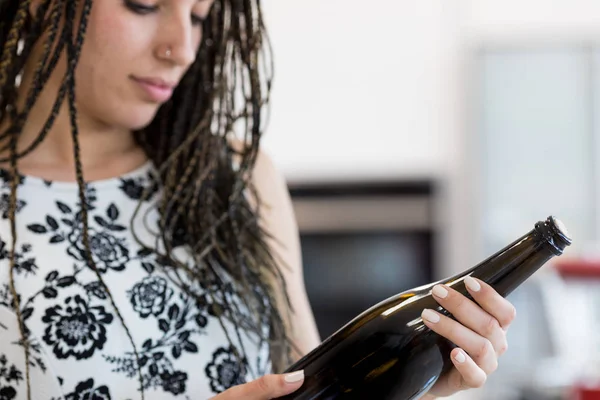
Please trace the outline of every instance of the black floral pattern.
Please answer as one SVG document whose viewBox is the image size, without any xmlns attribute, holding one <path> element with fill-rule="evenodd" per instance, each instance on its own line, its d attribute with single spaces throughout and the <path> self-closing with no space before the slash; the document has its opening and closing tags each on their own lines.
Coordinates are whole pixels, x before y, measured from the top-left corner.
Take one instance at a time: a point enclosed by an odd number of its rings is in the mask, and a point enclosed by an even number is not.
<svg viewBox="0 0 600 400">
<path fill-rule="evenodd" d="M 0 184 L 2 188 L 10 188 L 11 181 L 13 176 L 9 170 L 4 169 L 0 169 Z M 23 185 L 25 181 L 25 177 L 19 174 L 18 179 L 18 185 Z"/>
<path fill-rule="evenodd" d="M 10 387 L 6 387 L 0 388 L 0 400 L 10 400 L 15 399 L 17 394 L 16 390 L 12 387 L 8 386 Z"/>
<path fill-rule="evenodd" d="M 54 353 L 59 359 L 71 357 L 78 359 L 86 359 L 92 356 L 96 350 L 102 349 L 106 341 L 106 326 L 112 322 L 113 316 L 105 311 L 103 306 L 90 306 L 80 295 L 66 298 L 65 307 L 56 305 L 47 309 L 42 319 L 47 325 L 43 338 L 44 342 L 52 347 Z"/>
<path fill-rule="evenodd" d="M 247 373 L 247 360 L 242 358 L 241 363 L 237 356 L 238 352 L 237 349 L 231 347 L 227 348 L 218 348 L 213 354 L 212 361 L 207 365 L 205 370 L 206 374 L 210 379 L 210 384 L 213 392 L 220 393 L 234 386 L 246 383 L 245 377 Z"/>
<path fill-rule="evenodd" d="M 66 400 L 112 400 L 109 389 L 106 385 L 102 385 L 95 387 L 94 379 L 91 378 L 77 384 L 74 392 L 66 395 Z"/>
<path fill-rule="evenodd" d="M 9 287 L 8 284 L 4 284 L 0 286 L 0 306 L 3 306 L 7 308 L 12 311 L 16 310 L 14 299 Z M 19 302 L 21 302 L 21 297 L 19 294 L 18 297 Z"/>
<path fill-rule="evenodd" d="M 13 364 L 9 363 L 9 362 L 5 354 L 0 354 L 0 400 L 12 400 L 16 398 L 17 392 L 15 388 L 24 378 L 24 374 Z"/>
<path fill-rule="evenodd" d="M 186 382 L 188 378 L 187 373 L 179 371 L 172 373 L 165 373 L 161 374 L 162 387 L 165 392 L 169 392 L 175 395 L 178 395 L 184 393 L 186 389 Z"/>
<path fill-rule="evenodd" d="M 120 212 L 115 204 L 111 202 L 102 215 L 93 215 L 93 219 L 97 225 L 91 225 L 88 230 L 89 242 L 93 260 L 96 267 L 102 274 L 109 270 L 122 271 L 130 260 L 129 251 L 125 239 L 117 236 L 118 233 L 126 231 L 126 227 L 118 222 Z M 31 224 L 27 226 L 30 231 L 39 234 L 50 235 L 49 242 L 53 244 L 68 241 L 67 253 L 75 260 L 86 263 L 88 259 L 83 238 L 83 228 L 81 211 L 74 212 L 71 206 L 57 200 L 56 205 L 62 215 L 60 220 L 51 215 L 47 215 L 44 222 Z M 97 199 L 93 196 L 87 199 L 89 211 L 97 210 L 93 201 Z"/>
<path fill-rule="evenodd" d="M 31 252 L 32 248 L 30 244 L 22 244 L 20 251 L 15 251 L 15 270 L 17 274 L 22 274 L 26 276 L 30 274 L 35 274 L 38 269 L 35 258 L 31 256 Z M 10 255 L 7 243 L 0 239 L 0 260 L 9 260 Z"/>
<path fill-rule="evenodd" d="M 10 203 L 10 197 L 8 193 L 4 193 L 0 195 L 0 210 L 2 219 L 8 219 L 9 215 Z M 20 213 L 27 204 L 26 202 L 20 199 L 17 199 L 16 204 L 15 213 Z"/>
<path fill-rule="evenodd" d="M 250 359 L 237 357 L 238 348 L 228 346 L 222 331 L 216 316 L 227 317 L 243 304 L 232 285 L 226 286 L 225 294 L 220 293 L 220 279 L 210 269 L 188 264 L 194 271 L 194 280 L 181 270 L 176 271 L 171 261 L 137 242 L 129 229 L 131 219 L 144 190 L 149 188 L 150 196 L 143 205 L 148 210 L 153 204 L 159 187 L 152 172 L 141 172 L 97 186 L 92 183 L 86 185 L 90 249 L 96 272 L 90 264 L 83 241 L 83 223 L 77 188 L 38 179 L 22 177 L 17 206 L 20 224 L 15 256 L 17 294 L 29 341 L 31 366 L 45 374 L 49 370 L 56 372 L 64 395 L 48 394 L 51 400 L 88 400 L 127 399 L 134 390 L 138 391 L 138 367 L 141 371 L 143 390 L 159 392 L 159 398 L 208 398 L 230 387 L 244 382 L 252 366 L 264 357 L 263 352 Z M 24 375 L 9 359 L 1 357 L 5 344 L 0 342 L 0 400 L 25 398 Z M 0 272 L 8 266 L 10 246 L 8 221 L 0 219 Z M 0 273 L 0 305 L 14 315 L 15 303 L 6 278 Z M 0 169 L 0 215 L 7 216 L 10 185 Z M 113 307 L 113 299 L 125 318 L 140 357 L 138 362 Z M 0 320 L 0 338 L 8 329 L 12 337 L 19 337 L 15 325 Z M 150 228 L 141 234 L 142 241 L 154 249 L 155 239 Z M 183 244 L 186 232 L 180 229 L 175 232 Z M 157 214 L 153 215 L 147 226 L 156 226 Z M 230 338 L 239 338 L 235 332 L 229 332 Z M 200 298 L 187 295 L 189 290 Z M 48 359 L 53 369 L 46 367 Z"/>
<path fill-rule="evenodd" d="M 203 329 L 206 325 L 206 311 L 202 308 L 196 307 L 192 299 L 182 293 L 178 296 L 172 296 L 173 289 L 167 287 L 167 280 L 161 277 L 151 276 L 145 278 L 128 291 L 132 307 L 142 318 L 156 318 L 159 333 L 163 333 L 161 337 L 156 339 L 147 339 L 142 345 L 140 352 L 140 364 L 142 368 L 145 388 L 160 388 L 164 391 L 175 395 L 185 392 L 188 377 L 187 373 L 175 369 L 175 362 L 185 353 L 195 354 L 199 352 L 199 346 L 193 341 L 193 336 L 201 334 Z M 135 360 L 133 354 L 129 354 L 125 357 L 105 357 L 106 361 L 114 366 L 113 372 L 120 372 L 131 378 L 136 377 Z M 202 327 L 197 321 L 203 322 Z"/>
<path fill-rule="evenodd" d="M 171 295 L 171 291 L 167 286 L 167 282 L 163 277 L 151 276 L 146 278 L 141 282 L 135 285 L 129 293 L 133 308 L 142 318 L 146 318 L 150 315 L 158 316 L 164 311 L 165 306 Z"/>
<path fill-rule="evenodd" d="M 115 204 L 111 203 L 107 208 L 105 212 L 105 216 L 99 215 L 94 215 L 94 220 L 100 228 L 89 229 L 89 237 L 93 260 L 98 268 L 103 273 L 110 269 L 116 271 L 122 271 L 129 260 L 129 252 L 124 239 L 116 236 L 115 233 L 126 231 L 125 227 L 117 222 L 120 214 L 118 209 Z M 75 258 L 82 261 L 87 259 L 85 248 L 83 244 L 83 235 L 82 226 L 80 225 L 69 234 L 70 247 L 67 251 Z"/>
<path fill-rule="evenodd" d="M 136 200 L 141 200 L 145 190 L 148 190 L 148 195 L 147 199 L 151 199 L 158 191 L 159 189 L 157 180 L 153 174 L 150 172 L 140 177 L 129 177 L 120 179 L 120 189 L 129 199 Z"/>
<path fill-rule="evenodd" d="M 1 219 L 8 219 L 8 217 L 10 206 L 10 195 L 7 189 L 6 192 L 0 194 L 0 207 Z M 9 189 L 11 186 L 11 178 L 12 174 L 8 170 L 0 169 L 0 188 Z M 16 214 L 20 213 L 27 204 L 24 200 L 17 198 L 15 212 Z M 22 176 L 19 176 L 18 181 L 18 185 L 22 185 L 26 179 Z"/>
<path fill-rule="evenodd" d="M 85 290 L 86 290 L 89 297 L 95 297 L 103 300 L 108 298 L 107 294 L 105 290 L 100 281 L 94 281 L 84 285 Z"/>
<path fill-rule="evenodd" d="M 109 270 L 122 271 L 129 260 L 129 251 L 125 244 L 123 239 L 119 239 L 108 231 L 99 231 L 90 230 L 90 247 L 92 251 L 92 257 L 98 270 L 103 273 Z M 86 261 L 87 259 L 81 230 L 75 230 L 69 236 L 70 247 L 66 251 L 76 259 L 80 261 Z"/>
</svg>

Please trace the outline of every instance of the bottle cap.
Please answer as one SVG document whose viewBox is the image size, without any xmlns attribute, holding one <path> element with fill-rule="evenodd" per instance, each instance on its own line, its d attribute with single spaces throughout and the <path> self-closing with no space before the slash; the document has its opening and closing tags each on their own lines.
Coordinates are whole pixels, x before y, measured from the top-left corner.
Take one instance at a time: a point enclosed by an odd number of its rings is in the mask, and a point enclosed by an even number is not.
<svg viewBox="0 0 600 400">
<path fill-rule="evenodd" d="M 572 240 L 566 227 L 562 221 L 551 215 L 551 219 L 557 232 L 556 233 L 562 236 L 566 240 L 570 242 L 572 242 Z"/>
<path fill-rule="evenodd" d="M 561 255 L 564 249 L 572 243 L 572 240 L 564 224 L 554 216 L 549 216 L 545 221 L 541 221 L 536 224 L 536 229 L 546 243 L 551 246 L 553 252 L 557 255 Z"/>
<path fill-rule="evenodd" d="M 564 241 L 565 241 L 567 245 L 569 245 L 573 242 L 566 227 L 562 221 L 557 218 L 553 216 L 549 216 L 548 221 L 549 225 L 553 228 L 554 232 Z"/>
</svg>

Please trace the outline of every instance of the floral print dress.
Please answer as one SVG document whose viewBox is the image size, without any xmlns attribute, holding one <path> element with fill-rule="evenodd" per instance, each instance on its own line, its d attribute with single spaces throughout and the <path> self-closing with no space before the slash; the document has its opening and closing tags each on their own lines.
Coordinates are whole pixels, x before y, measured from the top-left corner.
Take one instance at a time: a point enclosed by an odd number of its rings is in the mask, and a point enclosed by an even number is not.
<svg viewBox="0 0 600 400">
<path fill-rule="evenodd" d="M 208 280 L 193 290 L 202 295 L 199 301 L 184 294 L 169 276 L 168 263 L 155 253 L 144 250 L 134 238 L 130 223 L 144 188 L 149 188 L 154 194 L 141 207 L 134 222 L 134 233 L 146 244 L 154 248 L 157 214 L 151 206 L 159 195 L 151 163 L 118 178 L 90 182 L 86 188 L 89 213 L 89 236 L 94 262 L 111 292 L 138 349 L 146 399 L 208 399 L 232 386 L 254 379 L 270 371 L 268 344 L 246 331 L 238 335 L 225 320 L 222 326 L 214 310 L 223 309 L 214 285 Z M 78 399 L 140 399 L 139 378 L 132 346 L 126 332 L 96 274 L 87 265 L 83 246 L 77 183 L 49 182 L 36 177 L 22 176 L 19 181 L 16 218 L 17 231 L 15 285 L 26 327 L 30 334 L 30 366 L 32 400 Z M 7 171 L 0 171 L 0 400 L 26 399 L 25 358 L 9 283 L 9 262 L 12 239 L 8 214 L 10 191 Z M 229 283 L 225 294 L 230 302 L 241 304 L 233 286 Z"/>
</svg>

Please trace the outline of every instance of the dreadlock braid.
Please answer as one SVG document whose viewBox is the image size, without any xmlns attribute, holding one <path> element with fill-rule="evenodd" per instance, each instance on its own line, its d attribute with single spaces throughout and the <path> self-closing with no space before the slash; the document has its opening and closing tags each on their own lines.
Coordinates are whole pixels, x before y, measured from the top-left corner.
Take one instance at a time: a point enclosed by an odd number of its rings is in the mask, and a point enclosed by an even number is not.
<svg viewBox="0 0 600 400">
<path fill-rule="evenodd" d="M 56 67 L 61 52 L 65 42 L 68 39 L 66 27 L 63 30 L 61 35 L 62 39 L 52 58 L 45 73 L 42 75 L 43 66 L 47 64 L 47 61 L 50 56 L 51 47 L 55 40 L 59 25 L 58 23 L 64 8 L 66 4 L 66 0 L 56 0 L 51 20 L 52 24 L 50 30 L 48 40 L 44 43 L 45 49 L 43 58 L 38 64 L 33 82 L 33 86 L 28 94 L 24 109 L 24 111 L 16 116 L 12 126 L 12 130 L 20 131 L 36 101 L 40 94 L 43 87 Z M 42 142 L 51 128 L 58 113 L 67 91 L 67 81 L 65 80 L 62 85 L 49 117 L 44 126 L 41 133 L 30 146 L 17 156 L 22 157 L 28 154 L 36 148 L 38 144 Z M 49 0 L 40 7 L 36 21 L 40 21 L 35 26 L 34 32 L 38 35 L 29 35 L 25 45 L 27 48 L 31 48 L 37 39 L 41 28 L 42 16 L 49 4 Z M 23 56 L 22 63 L 17 70 L 21 70 L 26 59 Z M 0 122 L 2 119 L 2 106 L 0 103 Z M 0 148 L 2 152 L 6 150 L 7 146 Z M 0 162 L 4 162 L 8 159 L 0 159 Z M 10 134 L 9 130 L 5 135 Z M 4 138 L 0 135 L 0 140 Z"/>
<path fill-rule="evenodd" d="M 9 72 L 15 58 L 17 52 L 18 42 L 22 31 L 29 13 L 29 6 L 32 0 L 22 0 L 19 4 L 14 20 L 6 38 L 0 60 L 0 87 L 7 87 Z"/>
<path fill-rule="evenodd" d="M 106 284 L 97 268 L 92 255 L 89 236 L 88 207 L 85 194 L 85 183 L 82 170 L 82 164 L 80 156 L 80 152 L 77 121 L 77 110 L 75 104 L 75 71 L 82 47 L 88 20 L 92 5 L 92 0 L 84 0 L 83 9 L 80 24 L 80 28 L 74 44 L 69 39 L 68 46 L 69 60 L 70 60 L 67 72 L 69 86 L 68 95 L 68 101 L 69 109 L 75 160 L 76 174 L 79 190 L 79 196 L 81 204 L 81 220 L 83 227 L 83 232 L 82 236 L 86 258 L 99 280 L 103 288 L 108 295 L 110 301 L 129 339 L 134 351 L 134 355 L 138 366 L 140 365 L 140 358 L 135 343 L 128 327 L 118 307 L 110 290 Z M 73 1 L 68 4 L 66 23 L 65 27 L 68 31 L 72 31 L 72 22 L 75 17 L 75 9 L 76 5 Z M 144 393 L 143 380 L 140 367 L 137 368 L 142 400 L 144 399 Z"/>
<path fill-rule="evenodd" d="M 291 350 L 294 346 L 288 336 L 281 310 L 291 311 L 282 275 L 266 241 L 268 234 L 260 225 L 260 201 L 251 179 L 265 122 L 272 78 L 271 49 L 260 11 L 260 0 L 216 0 L 203 28 L 203 40 L 195 60 L 168 101 L 158 110 L 150 125 L 134 132 L 134 137 L 157 168 L 157 181 L 162 193 L 157 206 L 159 213 L 159 227 L 154 248 L 147 248 L 163 258 L 171 280 L 199 302 L 206 296 L 212 299 L 217 316 L 227 338 L 235 349 L 225 322 L 233 323 L 235 335 L 241 347 L 236 355 L 242 360 L 246 358 L 240 331 L 253 332 L 270 345 L 273 371 L 280 372 L 291 362 Z M 65 98 L 68 104 L 80 208 L 79 218 L 86 261 L 107 294 L 133 348 L 142 400 L 145 394 L 139 354 L 130 331 L 109 289 L 96 267 L 90 245 L 86 183 L 82 168 L 76 101 L 76 71 L 92 6 L 92 0 L 43 0 L 34 19 L 29 17 L 30 0 L 0 0 L 0 124 L 8 122 L 8 129 L 0 134 L 0 152 L 9 149 L 9 156 L 0 162 L 10 161 L 11 185 L 9 214 L 12 238 L 10 261 L 11 290 L 25 353 L 28 400 L 30 393 L 28 330 L 23 318 L 14 281 L 16 234 L 16 209 L 19 180 L 18 160 L 31 152 L 44 140 L 54 123 Z M 67 67 L 59 88 L 56 100 L 38 136 L 25 148 L 18 150 L 17 143 L 22 129 L 42 90 L 57 67 L 59 58 L 66 53 Z M 36 67 L 32 84 L 19 111 L 16 102 L 17 85 L 14 79 L 23 71 L 28 53 L 40 37 L 42 30 L 47 34 L 42 57 Z M 194 262 L 191 266 L 176 260 L 172 250 L 183 245 L 190 251 Z M 154 190 L 149 186 L 141 196 L 134 218 Z M 228 138 L 241 132 L 243 149 L 234 148 Z M 189 282 L 198 282 L 205 292 L 199 293 Z M 242 304 L 231 301 L 230 295 L 236 291 Z M 145 246 L 131 225 L 132 233 L 141 246 Z M 80 19 L 74 18 L 79 5 L 82 10 Z M 244 317 L 242 307 L 251 314 Z"/>
<path fill-rule="evenodd" d="M 11 195 L 9 201 L 9 214 L 12 239 L 12 244 L 10 254 L 10 289 L 18 320 L 18 326 L 22 344 L 25 352 L 26 378 L 27 392 L 30 393 L 29 346 L 25 327 L 20 308 L 20 303 L 14 282 L 14 272 L 16 261 L 16 225 L 14 221 L 16 206 L 16 189 L 18 182 L 16 160 L 14 156 L 11 159 Z M 16 13 L 11 29 L 8 33 L 0 62 L 0 87 L 6 87 L 13 62 L 12 61 L 16 55 L 18 40 L 28 14 L 29 1 L 22 1 Z M 10 146 L 11 150 L 16 149 L 17 143 L 17 132 L 12 132 L 10 139 Z M 7 94 L 2 90 L 2 102 Z"/>
<path fill-rule="evenodd" d="M 216 271 L 225 270 L 243 287 L 243 300 L 257 300 L 250 308 L 258 322 L 260 315 L 269 315 L 272 335 L 272 347 L 279 349 L 272 359 L 275 370 L 281 370 L 289 361 L 289 349 L 293 344 L 288 340 L 281 316 L 272 308 L 275 293 L 273 288 L 266 284 L 265 276 L 270 274 L 285 288 L 284 282 L 264 241 L 266 235 L 257 224 L 259 211 L 250 207 L 244 193 L 256 193 L 250 182 L 252 168 L 257 156 L 262 123 L 262 116 L 271 88 L 268 39 L 266 35 L 258 1 L 246 0 L 215 1 L 211 16 L 204 28 L 204 41 L 195 64 L 190 69 L 184 81 L 194 83 L 176 90 L 172 100 L 163 107 L 149 126 L 138 133 L 139 141 L 149 148 L 148 154 L 152 154 L 152 148 L 158 148 L 154 162 L 158 165 L 164 193 L 160 207 L 161 213 L 160 225 L 166 254 L 170 258 L 170 245 L 184 237 L 187 244 L 191 245 L 197 264 L 206 266 L 219 265 Z M 244 148 L 240 153 L 238 168 L 232 168 L 234 151 L 225 139 L 240 121 L 244 126 Z M 165 126 L 171 128 L 185 118 L 194 130 L 184 135 L 179 135 L 182 131 L 164 131 Z M 195 112 L 174 115 L 167 110 L 183 110 L 192 107 Z M 236 109 L 236 96 L 240 96 L 238 89 L 242 91 L 242 110 Z M 198 87 L 199 97 L 185 95 L 194 87 Z M 197 276 L 184 265 L 178 266 L 193 276 Z M 268 296 L 267 307 L 260 300 L 260 296 Z M 194 179 L 194 185 L 187 184 L 191 173 Z M 161 152 L 165 144 L 170 146 L 169 150 Z M 288 300 L 284 299 L 286 308 L 291 308 Z"/>
<path fill-rule="evenodd" d="M 13 85 L 6 85 L 11 81 L 17 62 L 18 64 L 17 56 L 19 39 L 19 35 L 25 25 L 28 14 L 28 1 L 24 1 L 17 8 L 17 3 L 11 8 L 7 7 L 6 12 L 14 12 L 13 24 L 6 23 L 2 28 L 2 39 L 6 44 L 0 53 L 0 89 L 0 104 L 3 115 L 5 111 L 5 106 L 10 100 L 14 99 L 16 90 L 13 87 Z M 6 109 L 6 112 L 11 112 L 11 109 Z"/>
</svg>

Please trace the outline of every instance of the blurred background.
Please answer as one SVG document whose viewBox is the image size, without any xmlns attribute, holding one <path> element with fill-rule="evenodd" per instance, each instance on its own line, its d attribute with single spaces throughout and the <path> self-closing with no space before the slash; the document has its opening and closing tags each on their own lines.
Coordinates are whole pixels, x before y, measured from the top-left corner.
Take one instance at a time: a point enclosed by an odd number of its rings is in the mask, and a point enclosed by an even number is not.
<svg viewBox="0 0 600 400">
<path fill-rule="evenodd" d="M 597 399 L 600 385 L 600 113 L 600 2 L 594 0 L 310 0 L 296 1 L 264 0 L 264 9 L 274 49 L 276 74 L 271 119 L 263 144 L 288 181 L 301 233 L 306 286 L 323 339 L 360 312 L 390 295 L 469 268 L 531 229 L 536 222 L 554 214 L 565 223 L 575 242 L 564 255 L 546 266 L 509 297 L 519 314 L 509 333 L 509 348 L 485 388 L 461 393 L 452 398 L 506 400 Z"/>
</svg>

